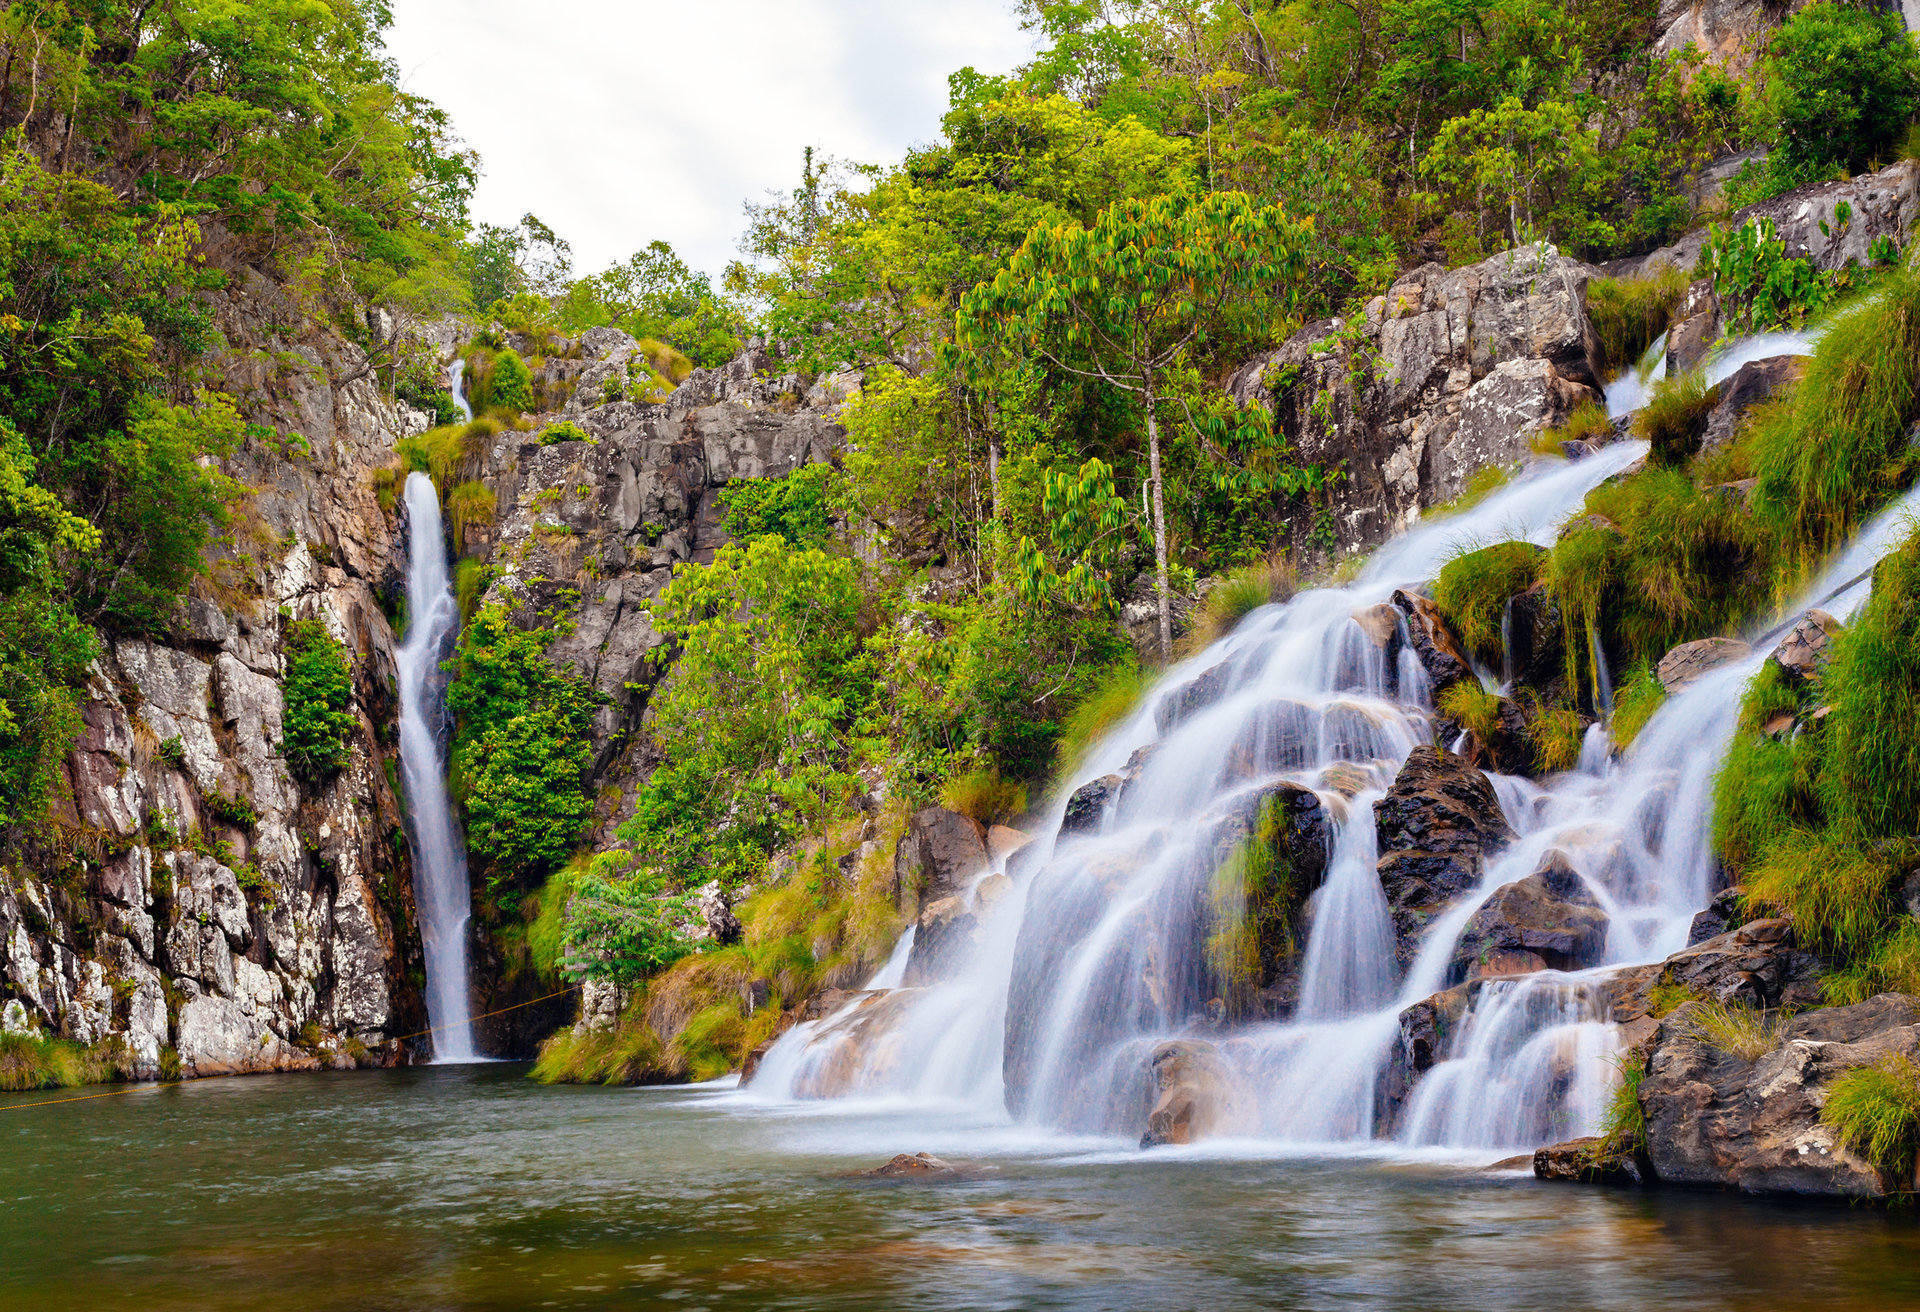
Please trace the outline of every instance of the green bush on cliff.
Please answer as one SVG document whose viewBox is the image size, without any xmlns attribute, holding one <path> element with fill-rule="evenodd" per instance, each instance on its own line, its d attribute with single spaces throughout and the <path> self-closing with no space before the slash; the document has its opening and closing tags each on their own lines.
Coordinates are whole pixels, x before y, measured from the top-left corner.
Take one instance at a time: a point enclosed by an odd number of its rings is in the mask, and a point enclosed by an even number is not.
<svg viewBox="0 0 1920 1312">
<path fill-rule="evenodd" d="M 745 542 L 770 533 L 793 547 L 814 547 L 826 541 L 833 528 L 831 500 L 837 477 L 831 465 L 808 463 L 785 477 L 735 480 L 719 493 L 727 532 L 736 541 Z"/>
<path fill-rule="evenodd" d="M 592 760 L 590 733 L 597 696 L 583 681 L 558 669 L 544 655 L 555 631 L 524 631 L 515 626 L 505 605 L 482 606 L 462 633 L 446 701 L 457 722 L 453 763 L 462 785 L 469 851 L 501 903 L 513 903 L 521 890 L 563 864 L 573 852 L 594 812 L 585 777 Z"/>
<path fill-rule="evenodd" d="M 1795 177 L 1810 182 L 1835 169 L 1858 173 L 1874 161 L 1887 161 L 1920 108 L 1920 58 L 1899 12 L 1825 1 L 1803 8 L 1776 31 L 1768 44 L 1766 61 L 1770 107 L 1778 122 L 1780 164 Z"/>
<path fill-rule="evenodd" d="M 1698 451 L 1708 418 L 1718 399 L 1717 389 L 1708 388 L 1703 373 L 1692 371 L 1662 381 L 1634 419 L 1634 433 L 1649 444 L 1652 463 L 1668 467 L 1683 467 Z"/>
<path fill-rule="evenodd" d="M 509 349 L 495 354 L 488 380 L 483 404 L 517 413 L 529 411 L 535 407 L 533 379 L 526 363 L 516 352 Z"/>
<path fill-rule="evenodd" d="M 319 619 L 290 622 L 283 639 L 284 674 L 281 753 L 296 777 L 311 784 L 321 784 L 343 769 L 349 760 L 348 739 L 357 721 L 350 709 L 352 694 L 351 666 L 346 650 Z"/>
</svg>

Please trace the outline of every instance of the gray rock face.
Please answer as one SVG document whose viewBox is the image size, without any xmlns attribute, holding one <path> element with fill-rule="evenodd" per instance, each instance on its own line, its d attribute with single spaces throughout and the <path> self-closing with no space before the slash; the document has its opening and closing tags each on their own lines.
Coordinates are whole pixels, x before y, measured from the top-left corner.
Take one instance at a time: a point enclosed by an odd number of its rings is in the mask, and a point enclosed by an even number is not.
<svg viewBox="0 0 1920 1312">
<path fill-rule="evenodd" d="M 1708 417 L 1701 445 L 1703 451 L 1711 452 L 1731 445 L 1737 436 L 1743 419 L 1750 409 L 1795 386 L 1806 373 L 1806 357 L 1786 355 L 1767 358 L 1746 364 L 1721 386 L 1719 397 Z"/>
<path fill-rule="evenodd" d="M 0 888 L 0 990 L 34 1027 L 86 1043 L 118 1039 L 130 1073 L 151 1078 L 174 1055 L 184 1076 L 307 1068 L 332 1060 L 397 1060 L 396 1036 L 424 1024 L 395 922 L 411 916 L 410 875 L 376 725 L 393 719 L 393 635 L 381 607 L 401 549 L 374 493 L 374 470 L 388 466 L 397 440 L 424 426 L 424 417 L 383 395 L 356 347 L 306 325 L 304 312 L 257 271 L 233 269 L 233 286 L 209 303 L 230 351 L 216 360 L 217 385 L 237 398 L 246 419 L 307 445 L 297 456 L 282 442 L 255 439 L 226 460 L 226 471 L 249 486 L 259 523 L 217 565 L 239 588 L 197 588 L 166 637 L 105 643 L 89 682 L 81 735 L 66 764 L 68 797 L 57 803 L 42 843 Z M 283 714 L 281 645 L 287 618 L 319 618 L 353 656 L 355 718 L 346 769 L 324 789 L 298 788 L 279 753 Z"/>
<path fill-rule="evenodd" d="M 1779 668 L 1791 686 L 1800 687 L 1816 678 L 1828 660 L 1833 639 L 1841 627 L 1835 617 L 1822 610 L 1814 609 L 1808 611 L 1793 627 L 1769 655 L 1770 661 Z"/>
<path fill-rule="evenodd" d="M 963 891 L 968 881 L 982 872 L 989 863 L 984 830 L 971 818 L 939 807 L 930 807 L 914 813 L 895 853 L 895 868 L 899 889 L 916 891 L 921 907 Z"/>
<path fill-rule="evenodd" d="M 1913 1186 L 1912 1180 L 1891 1180 L 1876 1166 L 1846 1149 L 1819 1117 L 1834 1079 L 1847 1071 L 1891 1057 L 1920 1057 L 1920 1001 L 1890 993 L 1853 1006 L 1819 1010 L 1781 1021 L 1770 1049 L 1756 1058 L 1721 1049 L 1701 1026 L 1699 1004 L 1686 1005 L 1662 1022 L 1653 1039 L 1639 1098 L 1646 1116 L 1652 1172 L 1662 1183 L 1739 1189 L 1744 1192 L 1877 1199 Z"/>
<path fill-rule="evenodd" d="M 1459 495 L 1475 471 L 1527 458 L 1531 437 L 1595 394 L 1594 338 L 1584 310 L 1584 288 L 1593 270 L 1542 243 L 1451 271 L 1432 264 L 1410 271 L 1349 326 L 1326 320 L 1312 325 L 1235 373 L 1229 389 L 1244 404 L 1269 404 L 1302 462 L 1343 469 L 1345 476 L 1320 507 L 1301 507 L 1293 550 L 1299 560 L 1324 550 L 1313 539 L 1315 516 L 1331 530 L 1339 553 L 1376 544 L 1426 510 Z"/>
</svg>

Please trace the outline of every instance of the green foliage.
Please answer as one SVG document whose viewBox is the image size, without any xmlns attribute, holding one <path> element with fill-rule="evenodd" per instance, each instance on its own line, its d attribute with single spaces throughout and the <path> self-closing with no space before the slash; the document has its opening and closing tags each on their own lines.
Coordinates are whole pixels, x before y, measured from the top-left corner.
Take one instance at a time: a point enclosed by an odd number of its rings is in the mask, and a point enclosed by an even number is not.
<svg viewBox="0 0 1920 1312">
<path fill-rule="evenodd" d="M 513 904 L 522 888 L 541 880 L 570 857 L 594 811 L 584 778 L 592 759 L 590 735 L 597 695 L 581 680 L 556 668 L 543 653 L 556 634 L 553 630 L 530 632 L 516 628 L 505 605 L 482 606 L 462 633 L 446 701 L 458 724 L 453 752 L 456 775 L 463 782 L 468 847 L 476 865 L 486 872 L 490 890 L 503 905 Z"/>
<path fill-rule="evenodd" d="M 1768 44 L 1766 61 L 1770 105 L 1778 121 L 1780 162 L 1795 176 L 1810 181 L 1836 168 L 1857 174 L 1875 161 L 1889 160 L 1920 107 L 1920 57 L 1898 12 L 1824 0 L 1800 10 L 1777 30 Z"/>
<path fill-rule="evenodd" d="M 1742 1004 L 1701 1001 L 1687 1004 L 1679 1014 L 1679 1023 L 1714 1049 L 1748 1062 L 1756 1061 L 1779 1046 L 1786 1017 Z"/>
<path fill-rule="evenodd" d="M 1665 688 L 1655 673 L 1653 664 L 1641 663 L 1633 668 L 1616 686 L 1613 716 L 1609 725 L 1615 746 L 1622 751 L 1629 749 L 1639 733 L 1665 703 L 1667 696 Z"/>
<path fill-rule="evenodd" d="M 1911 1192 L 1917 1154 L 1920 1150 L 1920 1067 L 1910 1058 L 1895 1055 L 1842 1073 L 1829 1085 L 1821 1112 L 1821 1122 L 1833 1128 L 1842 1144 L 1884 1170 L 1901 1193 Z"/>
<path fill-rule="evenodd" d="M 1785 326 L 1796 326 L 1824 308 L 1833 298 L 1835 284 L 1804 258 L 1785 256 L 1785 241 L 1777 236 L 1771 218 L 1748 219 L 1740 228 L 1728 231 L 1712 223 L 1695 274 L 1711 279 L 1727 328 L 1740 334 Z"/>
<path fill-rule="evenodd" d="M 1526 542 L 1505 542 L 1457 555 L 1447 562 L 1433 584 L 1433 597 L 1469 650 L 1482 662 L 1498 667 L 1503 655 L 1503 620 L 1509 600 L 1531 588 L 1539 580 L 1545 553 L 1538 547 Z"/>
<path fill-rule="evenodd" d="M 1907 838 L 1920 833 L 1920 533 L 1887 558 L 1875 573 L 1872 596 L 1863 613 L 1836 637 L 1824 687 L 1829 705 L 1820 792 L 1823 812 L 1833 833 L 1858 841 Z"/>
<path fill-rule="evenodd" d="M 557 445 L 562 443 L 591 440 L 589 434 L 577 424 L 570 420 L 564 420 L 544 428 L 539 437 L 539 444 L 543 446 Z"/>
<path fill-rule="evenodd" d="M 692 916 L 689 900 L 670 891 L 656 868 L 644 866 L 627 874 L 628 855 L 618 852 L 600 854 L 583 865 L 578 862 L 553 876 L 545 888 L 538 943 L 530 933 L 538 962 L 548 950 L 546 898 L 555 899 L 555 916 L 565 914 L 562 941 L 553 958 L 581 961 L 589 973 L 630 986 L 660 972 L 692 951 L 680 927 Z"/>
<path fill-rule="evenodd" d="M 476 408 L 497 408 L 518 414 L 534 409 L 535 403 L 532 375 L 525 361 L 511 349 L 495 353 L 483 383 L 476 393 Z"/>
<path fill-rule="evenodd" d="M 1202 651 L 1235 629 L 1242 620 L 1261 607 L 1286 601 L 1292 597 L 1298 586 L 1298 579 L 1290 560 L 1283 554 L 1275 554 L 1231 572 L 1209 589 L 1192 617 L 1183 647 L 1188 654 Z"/>
<path fill-rule="evenodd" d="M 340 771 L 349 761 L 348 739 L 357 721 L 350 709 L 352 694 L 351 664 L 345 649 L 320 620 L 308 619 L 288 624 L 283 640 L 284 675 L 281 753 L 295 776 L 311 784 L 322 784 Z"/>
<path fill-rule="evenodd" d="M 571 282 L 558 299 L 559 320 L 570 333 L 601 326 L 615 327 L 640 340 L 674 344 L 668 349 L 692 366 L 715 367 L 738 355 L 749 326 L 742 308 L 714 290 L 709 279 L 686 265 L 667 242 L 656 240 L 621 264 Z M 656 370 L 676 383 L 685 378 L 672 376 L 678 369 L 664 369 L 656 362 Z"/>
<path fill-rule="evenodd" d="M 1845 962 L 1868 954 L 1892 922 L 1891 884 L 1898 872 L 1883 852 L 1844 843 L 1804 829 L 1792 829 L 1768 843 L 1758 864 L 1748 870 L 1745 882 L 1745 903 L 1751 914 L 1783 914 L 1793 916 L 1799 941 L 1809 948 Z"/>
<path fill-rule="evenodd" d="M 74 1087 L 124 1077 L 123 1065 L 116 1050 L 104 1048 L 88 1048 L 69 1040 L 47 1037 L 36 1033 L 22 1034 L 0 1031 L 0 1091 L 17 1092 Z"/>
<path fill-rule="evenodd" d="M 785 477 L 733 481 L 719 494 L 728 533 L 737 542 L 748 542 L 763 535 L 773 534 L 790 546 L 803 548 L 823 544 L 832 531 L 832 502 L 838 477 L 832 467 L 824 464 L 806 464 Z"/>
<path fill-rule="evenodd" d="M 1450 685 L 1441 692 L 1436 705 L 1442 716 L 1456 723 L 1483 743 L 1491 740 L 1497 732 L 1504 699 L 1483 687 L 1476 679 L 1467 678 Z"/>
<path fill-rule="evenodd" d="M 477 478 L 491 445 L 501 430 L 501 425 L 491 417 L 480 417 L 470 422 L 430 430 L 425 433 L 402 438 L 395 450 L 408 472 L 428 472 L 444 498 L 457 485 Z"/>
<path fill-rule="evenodd" d="M 478 481 L 467 481 L 456 486 L 446 493 L 445 504 L 446 515 L 453 532 L 456 552 L 465 553 L 468 530 L 477 525 L 491 525 L 496 509 L 496 496 L 490 487 Z"/>
<path fill-rule="evenodd" d="M 1565 772 L 1575 768 L 1581 756 L 1589 721 L 1574 706 L 1563 703 L 1542 703 L 1536 699 L 1528 717 L 1528 739 L 1533 748 L 1537 767 L 1543 773 Z"/>
</svg>

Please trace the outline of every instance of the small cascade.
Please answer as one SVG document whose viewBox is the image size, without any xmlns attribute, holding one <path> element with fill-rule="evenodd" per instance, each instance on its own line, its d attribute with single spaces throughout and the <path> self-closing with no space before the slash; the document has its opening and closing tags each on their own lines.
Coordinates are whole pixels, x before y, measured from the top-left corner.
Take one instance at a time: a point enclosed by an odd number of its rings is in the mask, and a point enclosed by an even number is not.
<svg viewBox="0 0 1920 1312">
<path fill-rule="evenodd" d="M 1395 591 L 1417 588 L 1458 551 L 1508 539 L 1550 544 L 1593 489 L 1643 457 L 1645 443 L 1617 442 L 1578 462 L 1542 461 L 1468 512 L 1414 528 L 1380 547 L 1353 584 L 1312 590 L 1247 616 L 1229 636 L 1174 668 L 1063 786 L 1014 885 L 982 912 L 982 929 L 931 984 L 902 988 L 910 944 L 839 1014 L 791 1029 L 769 1052 L 747 1096 L 775 1100 L 859 1096 L 955 1106 L 1075 1133 L 1140 1135 L 1163 1057 L 1205 1088 L 1215 1133 L 1313 1146 L 1394 1142 L 1409 1148 L 1516 1150 L 1594 1130 L 1615 1082 L 1617 1038 L 1602 1001 L 1606 973 L 1681 950 L 1717 876 L 1711 843 L 1714 782 L 1734 737 L 1743 692 L 1764 654 L 1714 670 L 1666 701 L 1620 757 L 1603 725 L 1588 732 L 1576 769 L 1541 780 L 1489 777 L 1514 838 L 1485 861 L 1477 887 L 1455 897 L 1411 940 L 1400 939 L 1378 875 L 1375 807 L 1415 747 L 1432 741 L 1436 712 Z M 1289 868 L 1311 881 L 1295 992 L 1278 1000 L 1285 1022 L 1246 1023 L 1247 889 L 1236 855 L 1275 802 L 1286 806 Z M 1475 969 L 1462 946 L 1477 912 L 1509 885 L 1549 872 L 1593 907 L 1592 967 L 1507 976 Z M 1781 621 L 1819 603 L 1842 619 L 1866 597 L 1873 563 L 1902 538 L 1919 489 L 1873 522 Z M 1422 1005 L 1452 1017 L 1430 1069 L 1411 1069 L 1401 1024 Z M 1722 352 L 1710 374 L 1812 342 L 1786 335 Z M 1069 797 L 1100 780 L 1105 813 L 1063 828 Z M 1520 660 L 1512 615 L 1503 623 L 1502 685 L 1511 688 Z M 1594 641 L 1589 652 L 1601 711 L 1611 709 L 1606 655 Z M 1630 386 L 1657 382 L 1666 356 L 1658 343 Z"/>
<path fill-rule="evenodd" d="M 446 714 L 443 662 L 450 654 L 459 628 L 458 606 L 450 583 L 438 493 L 428 475 L 414 471 L 403 488 L 409 523 L 408 584 L 409 625 L 396 657 L 400 689 L 400 754 L 413 843 L 416 901 L 426 964 L 428 1010 L 436 1062 L 476 1061 L 469 994 L 467 937 L 471 908 L 465 852 L 449 801 L 443 744 Z"/>
<path fill-rule="evenodd" d="M 449 391 L 453 401 L 467 423 L 474 419 L 473 411 L 464 391 L 464 376 L 466 369 L 465 359 L 456 358 L 451 364 L 449 374 Z"/>
</svg>

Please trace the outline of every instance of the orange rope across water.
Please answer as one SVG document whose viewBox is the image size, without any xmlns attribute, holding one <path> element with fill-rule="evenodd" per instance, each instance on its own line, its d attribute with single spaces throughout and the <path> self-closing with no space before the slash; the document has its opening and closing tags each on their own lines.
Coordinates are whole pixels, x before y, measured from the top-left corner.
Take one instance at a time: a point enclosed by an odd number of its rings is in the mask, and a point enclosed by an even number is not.
<svg viewBox="0 0 1920 1312">
<path fill-rule="evenodd" d="M 127 1085 L 103 1092 L 16 1104 L 0 1104 L 0 1111 L 29 1109 L 125 1095 L 139 1090 L 157 1087 L 152 1081 Z M 579 990 L 583 986 L 576 984 L 549 994 L 472 1017 L 458 1025 L 470 1025 L 479 1021 L 549 1001 Z M 397 1036 L 391 1041 L 400 1042 L 430 1035 L 440 1030 L 456 1028 L 456 1025 L 446 1025 Z"/>
</svg>

